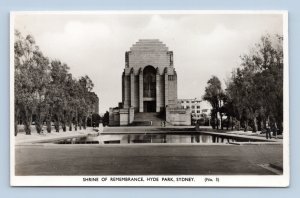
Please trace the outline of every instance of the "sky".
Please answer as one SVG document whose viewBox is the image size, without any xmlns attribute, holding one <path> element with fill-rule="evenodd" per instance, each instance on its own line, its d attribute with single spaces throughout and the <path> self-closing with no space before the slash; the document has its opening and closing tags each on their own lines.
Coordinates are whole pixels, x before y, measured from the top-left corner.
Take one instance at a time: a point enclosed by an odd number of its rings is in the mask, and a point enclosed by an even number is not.
<svg viewBox="0 0 300 198">
<path fill-rule="evenodd" d="M 35 14 L 24 13 L 15 15 L 14 20 L 14 28 L 19 30 L 24 35 L 32 34 L 37 44 L 43 53 L 52 60 L 57 59 L 65 63 L 70 67 L 70 71 L 76 79 L 87 74 L 94 83 L 94 92 L 99 96 L 99 110 L 101 114 L 111 107 L 116 107 L 121 100 L 121 77 L 125 64 L 125 52 L 129 51 L 130 47 L 140 39 L 158 39 L 164 43 L 174 55 L 174 65 L 178 79 L 178 99 L 202 98 L 208 80 L 214 75 L 220 79 L 225 89 L 225 83 L 230 77 L 232 71 L 240 65 L 240 56 L 250 51 L 263 35 L 283 34 L 283 19 L 281 14 L 178 14 L 146 13 L 132 14 L 116 13 L 112 14 L 94 13 L 77 14 L 73 13 L 49 13 Z"/>
</svg>

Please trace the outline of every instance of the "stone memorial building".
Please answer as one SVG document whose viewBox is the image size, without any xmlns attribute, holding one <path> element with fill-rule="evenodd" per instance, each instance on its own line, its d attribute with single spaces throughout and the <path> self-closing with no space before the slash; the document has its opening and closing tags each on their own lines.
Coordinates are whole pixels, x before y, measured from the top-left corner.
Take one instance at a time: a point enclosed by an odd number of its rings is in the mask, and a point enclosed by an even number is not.
<svg viewBox="0 0 300 198">
<path fill-rule="evenodd" d="M 122 101 L 117 108 L 111 108 L 109 113 L 110 117 L 109 122 L 110 126 L 135 125 L 160 125 L 162 121 L 166 121 L 167 124 L 172 125 L 190 125 L 191 119 L 190 110 L 183 109 L 178 105 L 177 98 L 177 74 L 174 67 L 173 60 L 173 52 L 169 50 L 167 46 L 157 39 L 141 39 L 132 46 L 125 54 L 125 68 L 122 77 Z"/>
</svg>

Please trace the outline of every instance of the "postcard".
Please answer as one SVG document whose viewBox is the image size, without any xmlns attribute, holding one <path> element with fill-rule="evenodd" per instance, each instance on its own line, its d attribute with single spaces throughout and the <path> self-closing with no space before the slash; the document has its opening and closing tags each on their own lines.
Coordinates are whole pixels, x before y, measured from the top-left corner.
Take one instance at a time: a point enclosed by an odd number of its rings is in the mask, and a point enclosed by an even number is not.
<svg viewBox="0 0 300 198">
<path fill-rule="evenodd" d="M 208 186 L 221 187 L 287 187 L 289 183 L 289 105 L 288 42 L 288 11 L 214 11 L 206 10 L 116 11 L 15 11 L 10 14 L 10 104 L 11 186 L 177 186 L 200 187 Z"/>
</svg>

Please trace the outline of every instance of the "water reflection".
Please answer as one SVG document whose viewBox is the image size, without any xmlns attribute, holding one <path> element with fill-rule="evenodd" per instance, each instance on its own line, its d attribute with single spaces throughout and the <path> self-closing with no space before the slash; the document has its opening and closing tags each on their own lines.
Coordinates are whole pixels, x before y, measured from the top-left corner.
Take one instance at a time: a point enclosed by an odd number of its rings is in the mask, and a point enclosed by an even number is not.
<svg viewBox="0 0 300 198">
<path fill-rule="evenodd" d="M 55 143 L 62 144 L 125 144 L 148 143 L 175 143 L 179 144 L 182 143 L 195 144 L 218 143 L 224 143 L 224 144 L 238 141 L 235 139 L 218 136 L 202 134 L 103 134 L 98 136 L 89 136 L 84 138 L 63 140 Z M 248 140 L 237 140 L 240 141 L 250 141 Z"/>
</svg>

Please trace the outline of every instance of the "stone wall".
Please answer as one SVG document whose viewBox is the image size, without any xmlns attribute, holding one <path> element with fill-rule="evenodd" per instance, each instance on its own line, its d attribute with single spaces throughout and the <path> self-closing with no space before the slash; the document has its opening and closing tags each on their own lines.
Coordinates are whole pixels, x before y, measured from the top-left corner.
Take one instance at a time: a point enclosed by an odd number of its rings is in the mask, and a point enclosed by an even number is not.
<svg viewBox="0 0 300 198">
<path fill-rule="evenodd" d="M 167 107 L 166 110 L 166 121 L 172 124 L 172 125 L 179 126 L 190 126 L 191 124 L 191 111 L 189 109 L 171 108 Z"/>
<path fill-rule="evenodd" d="M 130 124 L 134 121 L 134 108 L 110 108 L 109 113 L 109 126 L 126 126 Z"/>
<path fill-rule="evenodd" d="M 118 108 L 110 108 L 109 111 L 109 126 L 118 126 L 120 125 L 120 121 L 119 110 Z"/>
</svg>

